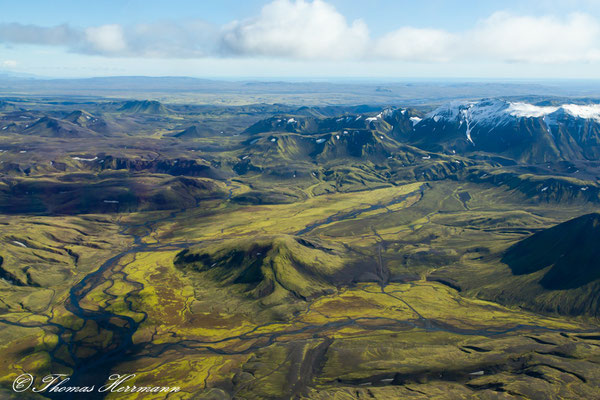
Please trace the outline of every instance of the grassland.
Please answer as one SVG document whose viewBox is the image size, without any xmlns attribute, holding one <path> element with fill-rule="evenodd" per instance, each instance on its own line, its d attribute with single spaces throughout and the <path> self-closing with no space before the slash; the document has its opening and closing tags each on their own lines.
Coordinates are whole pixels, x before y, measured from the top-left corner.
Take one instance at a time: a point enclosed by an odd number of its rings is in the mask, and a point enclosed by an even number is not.
<svg viewBox="0 0 600 400">
<path fill-rule="evenodd" d="M 5 290 L 3 385 L 7 385 L 23 370 L 37 375 L 56 370 L 70 373 L 101 354 L 118 349 L 125 337 L 113 327 L 135 324 L 130 348 L 98 368 L 138 371 L 135 385 L 177 383 L 183 391 L 173 398 L 339 398 L 352 398 L 368 395 L 377 398 L 461 398 L 505 396 L 560 398 L 594 396 L 600 377 L 594 363 L 600 361 L 593 320 L 539 314 L 478 299 L 479 291 L 460 292 L 446 282 L 473 282 L 447 272 L 457 265 L 483 265 L 471 272 L 487 276 L 482 259 L 502 250 L 531 231 L 554 224 L 557 213 L 552 209 L 516 210 L 496 189 L 449 182 L 421 182 L 367 191 L 313 196 L 308 189 L 304 200 L 292 204 L 244 205 L 231 200 L 249 186 L 230 181 L 230 200 L 208 202 L 200 209 L 166 212 L 120 214 L 118 219 L 88 215 L 68 217 L 5 217 L 3 266 L 25 285 Z M 95 277 L 77 291 L 79 307 L 87 312 L 74 312 L 66 297 L 76 282 L 91 274 Z M 94 319 L 94 313 L 113 316 L 112 326 Z M 28 273 L 13 266 L 26 260 L 32 263 Z M 122 254 L 98 270 L 98 266 L 120 249 Z M 561 217 L 580 211 L 562 207 Z M 55 262 L 50 271 L 34 265 Z M 471 193 L 466 205 L 459 193 Z M 83 234 L 89 250 L 78 244 Z"/>
<path fill-rule="evenodd" d="M 291 112 L 291 107 L 258 105 L 235 109 L 135 102 L 131 104 L 101 104 L 89 112 L 74 114 L 59 104 L 51 117 L 84 125 L 102 119 L 113 135 L 88 137 L 58 138 L 71 124 L 50 132 L 41 123 L 29 137 L 25 126 L 48 111 L 3 115 L 16 123 L 15 132 L 1 133 L 0 171 L 0 398 L 20 398 L 11 391 L 12 379 L 25 372 L 39 377 L 52 372 L 72 375 L 73 384 L 103 383 L 111 373 L 136 372 L 135 385 L 181 386 L 169 399 L 358 399 L 362 398 L 451 399 L 555 399 L 600 397 L 600 354 L 596 281 L 558 291 L 539 284 L 546 269 L 518 276 L 502 258 L 513 245 L 568 220 L 599 210 L 592 166 L 580 178 L 528 173 L 484 159 L 428 152 L 398 143 L 388 123 L 357 128 L 355 137 L 341 129 L 317 133 L 291 129 L 249 133 L 244 129 L 266 115 Z M 104 398 L 159 399 L 165 395 L 109 393 Z M 340 110 L 314 109 L 303 113 L 332 113 Z M 48 398 L 47 394 L 26 394 L 31 398 Z M 191 126 L 190 137 L 177 137 Z"/>
</svg>

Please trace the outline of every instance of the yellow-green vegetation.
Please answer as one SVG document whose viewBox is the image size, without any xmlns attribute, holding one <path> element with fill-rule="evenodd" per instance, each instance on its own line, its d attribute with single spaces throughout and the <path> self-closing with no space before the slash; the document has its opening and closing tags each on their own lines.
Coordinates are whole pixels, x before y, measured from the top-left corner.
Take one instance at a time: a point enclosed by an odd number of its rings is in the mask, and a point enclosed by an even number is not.
<svg viewBox="0 0 600 400">
<path fill-rule="evenodd" d="M 264 303 L 274 303 L 283 301 L 288 296 L 304 299 L 309 299 L 333 291 L 336 280 L 341 282 L 344 271 L 344 261 L 340 255 L 341 248 L 334 249 L 318 242 L 283 236 L 259 238 L 252 240 L 235 240 L 206 248 L 185 250 L 178 254 L 174 264 L 203 274 L 203 279 L 211 279 L 226 286 L 240 284 L 253 298 L 265 298 Z"/>
<path fill-rule="evenodd" d="M 540 314 L 499 304 L 490 282 L 497 278 L 499 289 L 511 275 L 496 255 L 531 232 L 546 228 L 581 209 L 563 207 L 560 211 L 534 206 L 518 210 L 499 190 L 468 183 L 422 182 L 358 192 L 317 195 L 310 185 L 297 202 L 280 204 L 245 204 L 233 198 L 251 192 L 249 185 L 233 180 L 226 185 L 232 191 L 228 199 L 207 199 L 201 208 L 128 214 L 111 217 L 88 215 L 65 217 L 3 217 L 3 310 L 1 334 L 5 341 L 2 370 L 5 387 L 21 372 L 40 374 L 52 372 L 73 373 L 107 354 L 105 362 L 94 367 L 104 372 L 132 371 L 138 375 L 128 384 L 179 386 L 182 390 L 169 398 L 362 398 L 501 398 L 507 396 L 538 398 L 595 397 L 600 380 L 595 321 Z M 163 398 L 158 395 L 129 394 L 127 398 Z M 110 393 L 107 398 L 126 398 L 120 393 Z"/>
<path fill-rule="evenodd" d="M 233 107 L 167 105 L 154 101 L 125 101 L 96 105 L 96 109 L 73 111 L 54 103 L 52 117 L 36 111 L 22 118 L 5 112 L 2 117 L 16 120 L 0 137 L 4 151 L 0 153 L 0 398 L 12 396 L 11 381 L 20 374 L 69 373 L 72 385 L 103 384 L 111 373 L 136 373 L 128 385 L 180 387 L 168 399 L 405 399 L 600 398 L 598 291 L 594 237 L 585 242 L 582 232 L 597 233 L 597 220 L 537 240 L 563 222 L 598 210 L 598 188 L 593 165 L 553 163 L 557 175 L 538 173 L 544 166 L 513 165 L 508 159 L 426 151 L 401 143 L 419 110 L 368 112 L 369 107 L 323 109 L 261 104 Z M 582 262 L 572 268 L 586 282 L 571 278 L 549 287 L 543 279 L 556 265 L 564 274 L 563 254 Z M 108 399 L 163 399 L 163 394 L 106 393 Z"/>
<path fill-rule="evenodd" d="M 519 369 L 538 370 L 538 360 L 513 360 L 524 352 L 551 352 L 550 348 L 558 348 L 576 355 L 577 361 L 564 361 L 557 355 L 538 356 L 548 363 L 546 374 L 559 371 L 559 382 L 568 378 L 569 373 L 582 374 L 586 382 L 579 380 L 566 393 L 594 393 L 593 382 L 598 382 L 600 375 L 583 371 L 589 357 L 600 357 L 600 353 L 576 353 L 589 346 L 584 338 L 580 346 L 576 334 L 560 335 L 551 330 L 574 331 L 589 329 L 577 322 L 508 309 L 495 303 L 465 298 L 447 286 L 434 282 L 419 281 L 408 284 L 358 284 L 302 303 L 302 308 L 288 314 L 287 320 L 273 323 L 270 315 L 261 314 L 264 304 L 241 293 L 232 285 L 225 285 L 193 271 L 198 261 L 190 261 L 191 271 L 185 271 L 180 264 L 186 261 L 174 251 L 143 252 L 123 260 L 121 272 L 145 287 L 131 298 L 134 309 L 143 309 L 148 314 L 133 339 L 140 349 L 135 361 L 126 362 L 120 367 L 139 371 L 139 382 L 178 382 L 185 394 L 202 393 L 208 398 L 217 392 L 232 391 L 245 398 L 282 398 L 294 394 L 316 398 L 335 387 L 338 396 L 345 392 L 344 386 L 385 385 L 405 385 L 429 393 L 446 386 L 465 396 L 480 385 L 483 392 L 494 392 L 483 383 L 493 373 L 495 385 L 512 387 L 515 393 L 527 393 L 534 388 L 548 394 L 557 389 L 543 380 L 535 386 L 514 386 L 514 375 Z M 292 239 L 288 237 L 252 242 L 260 245 L 283 246 Z M 374 387 L 375 393 L 403 393 L 408 389 L 398 386 L 395 390 Z M 579 366 L 572 372 L 560 372 L 564 362 L 572 362 Z M 230 247 L 212 248 L 212 257 L 227 253 Z M 251 250 L 253 245 L 241 243 L 238 249 Z M 213 302 L 217 294 L 221 301 Z"/>
<path fill-rule="evenodd" d="M 71 360 L 64 344 L 59 343 L 59 335 L 71 335 L 74 340 L 84 340 L 85 332 L 93 332 L 93 346 L 98 346 L 99 336 L 88 326 L 65 310 L 64 303 L 68 297 L 70 288 L 84 275 L 93 271 L 101 263 L 112 256 L 115 251 L 124 250 L 132 241 L 119 233 L 120 228 L 113 218 L 103 216 L 89 215 L 84 217 L 1 217 L 0 241 L 2 245 L 0 267 L 3 275 L 0 283 L 2 318 L 2 342 L 3 362 L 0 366 L 3 384 L 9 382 L 21 373 L 26 372 L 43 374 L 53 371 L 65 371 L 65 366 L 56 364 L 56 359 Z M 66 333 L 60 333 L 64 326 Z M 51 351 L 56 353 L 50 357 Z"/>
<path fill-rule="evenodd" d="M 340 194 L 331 194 L 311 197 L 305 200 L 291 204 L 282 204 L 259 206 L 228 205 L 219 210 L 208 213 L 204 210 L 191 210 L 186 213 L 185 217 L 162 225 L 158 230 L 160 240 L 174 242 L 196 240 L 196 241 L 227 237 L 242 237 L 277 233 L 292 234 L 298 232 L 314 224 L 321 226 L 365 212 L 372 211 L 371 207 L 384 208 L 389 204 L 398 207 L 403 203 L 409 205 L 422 187 L 424 183 L 411 183 L 403 186 Z"/>
</svg>

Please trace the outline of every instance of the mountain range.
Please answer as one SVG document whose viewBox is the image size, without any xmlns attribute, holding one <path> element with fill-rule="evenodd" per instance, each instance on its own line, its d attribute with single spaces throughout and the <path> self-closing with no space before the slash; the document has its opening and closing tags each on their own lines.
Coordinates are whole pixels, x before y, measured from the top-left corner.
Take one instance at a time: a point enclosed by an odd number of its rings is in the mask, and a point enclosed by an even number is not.
<svg viewBox="0 0 600 400">
<path fill-rule="evenodd" d="M 579 104 L 537 105 L 521 102 L 513 102 L 497 99 L 474 102 L 453 102 L 442 106 L 425 116 L 422 121 L 415 124 L 414 129 L 403 137 L 406 142 L 429 150 L 456 153 L 488 152 L 512 158 L 520 162 L 535 163 L 560 160 L 597 159 L 600 155 L 600 104 Z"/>
</svg>

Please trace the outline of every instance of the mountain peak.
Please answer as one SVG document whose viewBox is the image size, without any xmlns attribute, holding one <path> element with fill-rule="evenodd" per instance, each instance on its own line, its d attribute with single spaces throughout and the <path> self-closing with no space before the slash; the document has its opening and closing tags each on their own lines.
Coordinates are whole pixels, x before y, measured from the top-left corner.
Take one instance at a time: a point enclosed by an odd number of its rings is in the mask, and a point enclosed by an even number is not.
<svg viewBox="0 0 600 400">
<path fill-rule="evenodd" d="M 456 101 L 443 105 L 426 115 L 424 119 L 414 124 L 413 128 L 400 138 L 410 144 L 431 151 L 457 152 L 461 153 L 477 151 L 490 152 L 512 158 L 521 162 L 536 163 L 564 159 L 597 159 L 600 154 L 600 149 L 597 144 L 600 136 L 600 104 L 576 104 L 572 103 L 557 105 L 551 103 L 539 104 L 501 99 L 486 99 L 477 101 Z"/>
<path fill-rule="evenodd" d="M 455 121 L 459 122 L 468 121 L 479 123 L 502 122 L 507 122 L 511 120 L 522 118 L 541 118 L 555 114 L 560 114 L 567 115 L 574 118 L 587 119 L 593 119 L 600 122 L 600 104 L 590 104 L 586 105 L 572 104 L 563 104 L 559 106 L 544 106 L 523 102 L 513 102 L 501 99 L 486 99 L 478 101 L 456 101 L 440 106 L 426 117 L 433 119 L 437 122 L 442 119 L 448 121 Z"/>
</svg>

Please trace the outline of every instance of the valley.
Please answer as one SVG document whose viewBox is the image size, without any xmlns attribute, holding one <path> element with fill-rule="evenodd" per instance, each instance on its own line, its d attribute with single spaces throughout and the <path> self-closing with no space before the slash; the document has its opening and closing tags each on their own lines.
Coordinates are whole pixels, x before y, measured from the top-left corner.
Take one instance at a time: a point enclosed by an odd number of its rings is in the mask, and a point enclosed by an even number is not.
<svg viewBox="0 0 600 400">
<path fill-rule="evenodd" d="M 24 372 L 40 377 L 54 372 L 71 375 L 70 385 L 81 386 L 102 383 L 112 373 L 135 373 L 134 385 L 180 386 L 168 399 L 390 399 L 512 399 L 598 398 L 600 383 L 600 266 L 596 244 L 600 233 L 600 108 L 592 99 L 490 99 L 439 104 L 429 100 L 411 106 L 242 104 L 204 105 L 173 101 L 91 98 L 66 102 L 59 98 L 19 97 L 0 100 L 0 336 L 2 344 L 0 395 L 6 398 L 65 398 L 52 393 L 13 393 L 11 383 Z M 89 398 L 165 398 L 165 394 L 130 394 L 92 393 Z"/>
</svg>

